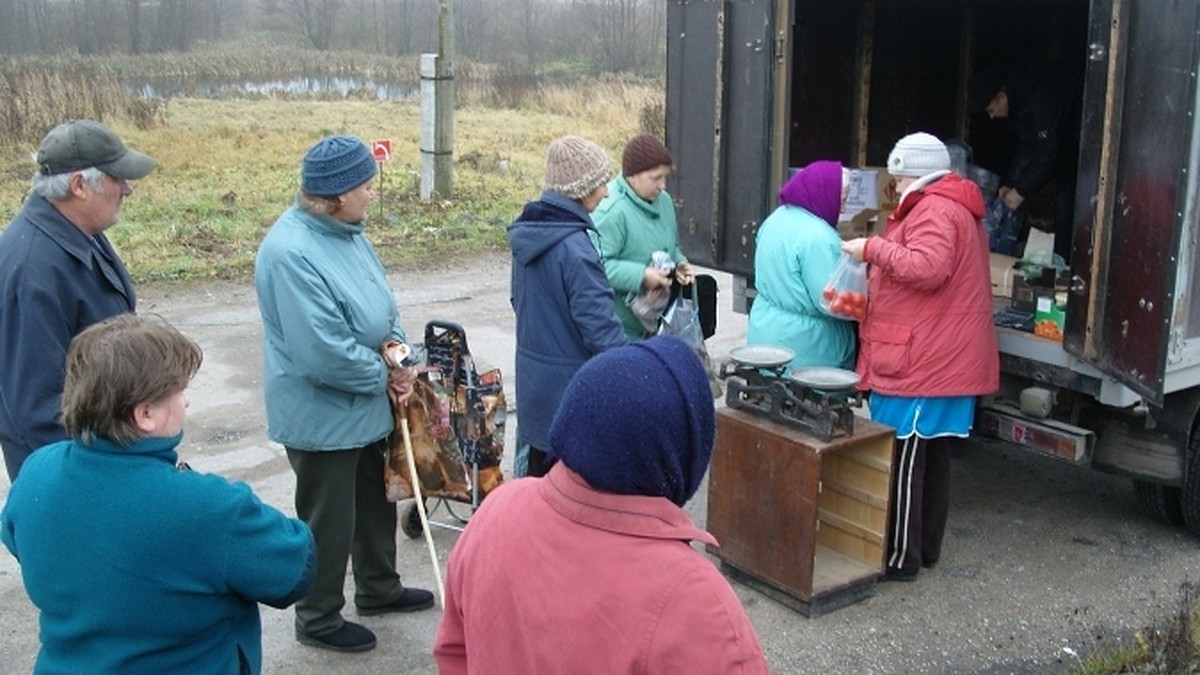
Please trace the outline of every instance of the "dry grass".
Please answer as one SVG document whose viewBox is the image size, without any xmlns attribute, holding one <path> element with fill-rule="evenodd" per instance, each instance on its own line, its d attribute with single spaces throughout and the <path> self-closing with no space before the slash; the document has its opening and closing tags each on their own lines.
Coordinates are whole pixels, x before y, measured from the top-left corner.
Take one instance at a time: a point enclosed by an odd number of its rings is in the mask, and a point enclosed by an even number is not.
<svg viewBox="0 0 1200 675">
<path fill-rule="evenodd" d="M 125 204 L 121 223 L 109 233 L 138 279 L 246 275 L 251 268 L 254 252 L 265 230 L 292 201 L 298 181 L 300 159 L 307 147 L 326 134 L 345 133 L 369 140 L 391 138 L 394 159 L 383 167 L 379 202 L 370 208 L 368 232 L 387 264 L 418 264 L 429 258 L 505 247 L 504 229 L 523 203 L 540 193 L 544 149 L 553 138 L 569 133 L 590 137 L 608 149 L 617 163 L 625 140 L 640 130 L 642 107 L 662 95 L 653 84 L 597 81 L 578 87 L 546 87 L 540 100 L 524 109 L 497 109 L 469 102 L 456 111 L 454 191 L 451 199 L 423 202 L 418 199 L 419 139 L 419 105 L 415 102 L 173 99 L 162 112 L 163 125 L 143 129 L 130 122 L 109 121 L 128 144 L 159 159 L 159 169 L 135 185 L 135 193 Z M 36 143 L 12 146 L 0 155 L 0 224 L 6 224 L 18 210 L 34 166 L 28 159 Z"/>
</svg>

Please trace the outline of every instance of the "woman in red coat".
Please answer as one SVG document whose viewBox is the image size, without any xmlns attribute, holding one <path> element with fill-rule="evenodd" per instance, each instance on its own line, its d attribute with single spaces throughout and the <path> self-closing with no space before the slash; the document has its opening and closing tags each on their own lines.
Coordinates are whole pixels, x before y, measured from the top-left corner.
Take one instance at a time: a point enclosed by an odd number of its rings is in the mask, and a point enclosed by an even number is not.
<svg viewBox="0 0 1200 675">
<path fill-rule="evenodd" d="M 929 133 L 913 133 L 899 140 L 888 157 L 888 169 L 901 195 L 899 206 L 888 219 L 884 235 L 845 241 L 843 251 L 870 264 L 867 317 L 861 323 L 857 370 L 861 378 L 860 387 L 871 392 L 869 401 L 872 419 L 896 428 L 897 450 L 893 471 L 893 498 L 885 579 L 913 580 L 922 566 L 932 566 L 939 558 L 948 510 L 951 438 L 968 437 L 974 418 L 975 397 L 999 389 L 999 357 L 992 315 L 988 245 L 981 219 L 985 212 L 978 186 L 949 171 L 951 160 L 944 144 Z"/>
</svg>

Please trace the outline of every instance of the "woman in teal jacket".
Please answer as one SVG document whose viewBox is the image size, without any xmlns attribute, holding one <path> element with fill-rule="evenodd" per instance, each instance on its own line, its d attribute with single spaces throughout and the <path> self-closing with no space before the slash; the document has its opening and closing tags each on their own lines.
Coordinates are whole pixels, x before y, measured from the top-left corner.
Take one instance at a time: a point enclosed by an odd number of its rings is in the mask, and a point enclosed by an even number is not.
<svg viewBox="0 0 1200 675">
<path fill-rule="evenodd" d="M 284 445 L 297 481 L 295 499 L 297 514 L 311 527 L 318 546 L 318 566 L 313 592 L 296 604 L 296 638 L 303 644 L 348 653 L 373 649 L 377 640 L 370 630 L 341 616 L 346 565 L 353 554 L 356 604 L 360 615 L 413 611 L 433 607 L 433 595 L 426 590 L 404 587 L 395 568 L 397 512 L 383 489 L 388 437 L 394 428 L 390 399 L 400 401 L 410 392 L 415 373 L 412 368 L 389 368 L 380 351 L 387 340 L 406 341 L 385 271 L 363 233 L 366 209 L 374 194 L 371 182 L 377 166 L 364 142 L 349 136 L 330 136 L 318 142 L 304 156 L 301 191 L 294 205 L 281 215 L 262 242 L 255 261 L 255 286 L 264 329 L 264 383 L 269 438 Z"/>
<path fill-rule="evenodd" d="M 755 260 L 755 284 L 758 293 L 751 307 L 747 332 L 748 344 L 773 344 L 789 348 L 796 353 L 789 368 L 822 366 L 854 369 L 856 353 L 856 335 L 854 322 L 833 317 L 822 309 L 822 293 L 841 255 L 841 241 L 836 225 L 847 188 L 840 163 L 832 161 L 817 161 L 803 168 L 786 183 L 779 193 L 780 206 L 762 223 L 757 234 Z"/>
<path fill-rule="evenodd" d="M 89 327 L 72 340 L 66 358 L 61 420 L 70 439 L 47 445 L 31 455 L 12 486 L 1 518 L 0 539 L 19 562 L 28 597 L 38 607 L 40 648 L 33 673 L 260 673 L 263 665 L 259 602 L 282 609 L 306 594 L 311 586 L 317 549 L 305 524 L 262 502 L 246 484 L 176 466 L 188 404 L 185 389 L 202 362 L 201 347 L 164 322 L 122 314 Z"/>
<path fill-rule="evenodd" d="M 614 309 L 630 341 L 642 340 L 650 332 L 629 307 L 629 298 L 645 291 L 669 292 L 673 280 L 685 286 L 693 281 L 691 267 L 678 247 L 677 226 L 674 204 L 665 189 L 665 182 L 672 170 L 673 158 L 665 146 L 653 136 L 641 134 L 628 141 L 622 157 L 622 174 L 608 184 L 609 196 L 603 200 L 592 215 L 597 230 L 596 243 L 604 264 L 606 275 L 615 292 Z M 674 264 L 673 273 L 650 264 L 655 252 L 665 252 Z"/>
</svg>

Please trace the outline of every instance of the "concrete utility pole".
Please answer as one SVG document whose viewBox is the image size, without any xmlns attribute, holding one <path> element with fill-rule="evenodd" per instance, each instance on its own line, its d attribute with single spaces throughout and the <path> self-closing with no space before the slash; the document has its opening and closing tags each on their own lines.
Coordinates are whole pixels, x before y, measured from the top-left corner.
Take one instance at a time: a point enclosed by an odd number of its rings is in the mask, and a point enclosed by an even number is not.
<svg viewBox="0 0 1200 675">
<path fill-rule="evenodd" d="M 454 83 L 453 67 L 454 41 L 453 0 L 439 0 L 438 45 L 438 54 L 422 54 L 420 62 L 421 92 L 421 120 L 420 139 L 421 165 L 420 198 L 427 200 L 435 193 L 444 200 L 452 196 Z"/>
</svg>

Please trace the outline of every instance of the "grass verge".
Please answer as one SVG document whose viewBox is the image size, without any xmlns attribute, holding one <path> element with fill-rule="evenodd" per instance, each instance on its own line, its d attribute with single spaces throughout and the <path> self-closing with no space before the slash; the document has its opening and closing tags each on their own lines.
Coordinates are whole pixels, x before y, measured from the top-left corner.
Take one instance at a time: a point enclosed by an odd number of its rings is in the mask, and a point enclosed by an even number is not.
<svg viewBox="0 0 1200 675">
<path fill-rule="evenodd" d="M 505 229 L 524 203 L 540 194 L 545 147 L 555 138 L 568 132 L 592 138 L 608 149 L 617 165 L 624 142 L 640 130 L 642 111 L 661 100 L 661 90 L 652 84 L 592 79 L 579 86 L 543 90 L 536 105 L 517 109 L 497 109 L 473 103 L 458 108 L 455 120 L 455 171 L 451 196 L 427 201 L 419 200 L 419 106 L 418 102 L 172 99 L 164 108 L 162 125 L 146 128 L 118 121 L 109 121 L 127 144 L 153 156 L 160 162 L 154 173 L 134 185 L 135 192 L 124 204 L 121 222 L 108 233 L 137 280 L 244 277 L 251 271 L 254 253 L 266 230 L 292 201 L 298 184 L 300 160 L 306 148 L 323 136 L 336 133 L 355 135 L 367 141 L 388 137 L 393 143 L 393 160 L 384 164 L 376 182 L 378 198 L 368 211 L 368 234 L 386 265 L 418 265 L 460 255 L 506 248 Z M 33 172 L 32 147 L 14 147 L 0 155 L 0 226 L 6 225 L 19 210 Z"/>
<path fill-rule="evenodd" d="M 1113 651 L 1094 655 L 1082 660 L 1079 667 L 1074 671 L 1075 675 L 1111 675 L 1141 673 L 1172 675 L 1200 672 L 1200 609 L 1196 604 L 1196 584 L 1186 580 L 1180 587 L 1178 604 L 1175 613 L 1163 622 L 1142 629 L 1128 643 Z"/>
</svg>

